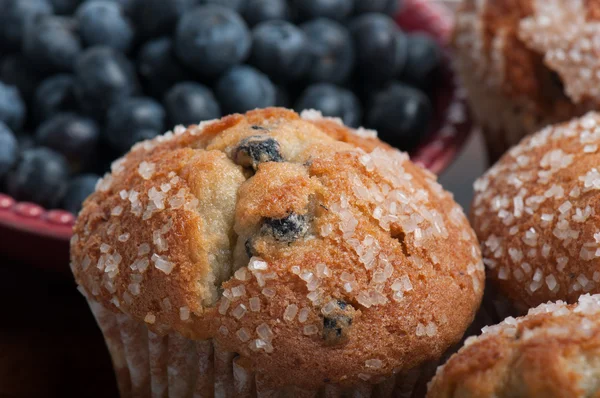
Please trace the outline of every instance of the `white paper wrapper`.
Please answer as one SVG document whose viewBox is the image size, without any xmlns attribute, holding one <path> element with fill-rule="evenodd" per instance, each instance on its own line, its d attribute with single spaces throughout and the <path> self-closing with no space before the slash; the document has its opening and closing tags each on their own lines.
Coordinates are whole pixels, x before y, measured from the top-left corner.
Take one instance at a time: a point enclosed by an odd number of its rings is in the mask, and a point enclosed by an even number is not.
<svg viewBox="0 0 600 398">
<path fill-rule="evenodd" d="M 291 386 L 279 389 L 268 389 L 261 385 L 260 381 L 235 353 L 225 351 L 213 340 L 195 341 L 184 338 L 175 333 L 159 336 L 148 330 L 145 324 L 133 320 L 125 314 L 116 314 L 93 301 L 88 300 L 91 309 L 104 335 L 107 346 L 111 355 L 121 398 L 176 398 L 233 397 L 248 398 L 295 397 L 325 397 L 329 398 L 348 397 L 386 397 L 415 398 L 424 397 L 427 383 L 435 371 L 437 363 L 429 363 L 401 375 L 395 375 L 375 386 L 364 382 L 349 389 L 330 384 L 319 391 L 310 391 Z"/>
</svg>

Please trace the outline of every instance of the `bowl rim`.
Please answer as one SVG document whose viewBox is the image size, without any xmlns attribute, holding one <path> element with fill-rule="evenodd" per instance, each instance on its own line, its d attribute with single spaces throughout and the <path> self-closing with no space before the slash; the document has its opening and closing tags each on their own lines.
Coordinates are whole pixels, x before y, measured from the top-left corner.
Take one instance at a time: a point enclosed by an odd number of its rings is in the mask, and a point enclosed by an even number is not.
<svg viewBox="0 0 600 398">
<path fill-rule="evenodd" d="M 452 12 L 444 5 L 427 0 L 403 0 L 401 8 L 395 18 L 396 22 L 407 32 L 422 32 L 430 34 L 444 48 L 444 82 L 439 90 L 434 106 L 437 115 L 441 115 L 428 139 L 413 151 L 410 155 L 414 162 L 436 174 L 442 172 L 455 158 L 470 134 L 473 124 L 466 102 L 465 94 L 451 68 L 449 45 L 454 17 Z M 0 193 L 0 229 L 12 230 L 55 239 L 67 242 L 71 237 L 76 216 L 67 211 L 58 209 L 45 209 L 37 204 L 17 201 L 8 195 Z"/>
</svg>

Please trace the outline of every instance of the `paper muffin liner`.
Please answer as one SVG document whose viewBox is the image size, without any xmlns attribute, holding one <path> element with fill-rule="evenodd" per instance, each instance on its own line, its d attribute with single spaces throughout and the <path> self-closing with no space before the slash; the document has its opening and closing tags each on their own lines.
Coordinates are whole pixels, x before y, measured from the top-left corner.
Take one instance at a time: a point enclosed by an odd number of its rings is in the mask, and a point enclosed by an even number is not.
<svg viewBox="0 0 600 398">
<path fill-rule="evenodd" d="M 416 398 L 425 396 L 427 384 L 435 372 L 438 361 L 426 363 L 419 367 L 402 374 L 396 374 L 377 384 L 373 385 L 365 382 L 349 388 L 335 385 L 328 385 L 317 391 L 303 389 L 293 386 L 271 389 L 261 385 L 260 380 L 243 359 L 236 354 L 225 350 L 214 340 L 195 341 L 183 337 L 176 333 L 161 336 L 152 332 L 141 322 L 131 319 L 128 315 L 114 313 L 93 300 L 88 300 L 89 305 L 103 334 L 112 359 L 119 391 L 121 398 L 167 398 L 232 397 L 252 398 L 291 397 L 320 397 L 335 398 L 344 396 L 361 397 L 385 397 Z"/>
</svg>

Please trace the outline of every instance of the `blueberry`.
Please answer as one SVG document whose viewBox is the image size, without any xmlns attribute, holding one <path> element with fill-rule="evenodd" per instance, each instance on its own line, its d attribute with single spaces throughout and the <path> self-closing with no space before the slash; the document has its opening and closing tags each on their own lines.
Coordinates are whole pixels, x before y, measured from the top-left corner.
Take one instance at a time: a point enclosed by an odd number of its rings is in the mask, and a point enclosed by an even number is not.
<svg viewBox="0 0 600 398">
<path fill-rule="evenodd" d="M 41 70 L 48 72 L 57 72 L 72 71 L 76 59 L 82 51 L 82 45 L 76 30 L 76 22 L 72 19 L 67 17 L 47 16 L 43 16 L 27 26 L 23 39 L 23 54 Z"/>
<path fill-rule="evenodd" d="M 290 17 L 290 12 L 286 0 L 249 0 L 245 10 L 244 17 L 246 21 L 250 26 L 254 26 L 262 22 L 272 20 L 288 20 Z"/>
<path fill-rule="evenodd" d="M 257 68 L 266 73 L 274 80 L 280 82 L 284 82 L 297 79 L 303 76 L 307 70 L 309 66 L 310 59 L 309 55 L 308 40 L 303 31 L 291 23 L 286 21 L 266 21 L 256 26 L 252 32 L 252 42 L 251 61 Z"/>
<path fill-rule="evenodd" d="M 132 97 L 124 100 L 112 105 L 107 114 L 106 127 L 106 134 L 108 141 L 114 149 L 122 153 L 130 149 L 132 145 L 139 141 L 152 138 L 164 132 L 165 124 L 165 112 L 162 106 L 153 99 L 144 97 Z"/>
<path fill-rule="evenodd" d="M 0 121 L 4 122 L 8 127 L 15 131 L 19 130 L 22 126 L 25 118 L 26 108 L 18 89 L 14 86 L 5 84 L 0 80 Z"/>
<path fill-rule="evenodd" d="M 236 12 L 228 8 L 212 5 L 206 5 L 198 7 L 182 16 L 177 25 L 175 36 L 175 51 L 182 62 L 200 74 L 207 76 L 214 76 L 219 74 L 232 66 L 244 61 L 249 54 L 251 43 L 250 33 L 244 21 Z"/>
<path fill-rule="evenodd" d="M 337 20 L 343 20 L 351 14 L 353 7 L 352 0 L 293 0 L 293 3 L 299 16 L 303 20 L 307 20 L 322 17 Z"/>
<path fill-rule="evenodd" d="M 133 43 L 134 33 L 131 23 L 126 17 L 122 8 L 118 3 L 109 1 L 91 1 L 83 4 L 77 9 L 76 16 L 80 29 L 80 33 L 84 43 L 89 46 L 100 45 L 108 46 L 120 51 L 127 52 Z"/>
<path fill-rule="evenodd" d="M 47 208 L 54 208 L 58 206 L 65 192 L 69 175 L 69 169 L 68 164 L 64 157 L 58 153 L 48 148 L 34 148 L 23 151 L 15 169 L 9 172 L 7 176 L 7 193 L 19 201 L 28 201 L 36 203 Z"/>
<path fill-rule="evenodd" d="M 360 103 L 357 97 L 349 90 L 326 83 L 319 83 L 307 87 L 298 99 L 295 105 L 295 109 L 299 111 L 306 109 L 315 109 L 321 111 L 324 116 L 337 117 L 341 118 L 346 125 L 354 127 L 360 125 L 362 113 Z"/>
<path fill-rule="evenodd" d="M 36 145 L 34 138 L 31 135 L 27 134 L 18 134 L 16 137 L 18 144 L 18 148 L 20 152 L 25 151 L 23 150 L 34 148 Z"/>
<path fill-rule="evenodd" d="M 96 117 L 102 117 L 110 105 L 136 93 L 138 85 L 134 68 L 124 55 L 110 48 L 100 46 L 87 49 L 78 59 L 75 65 L 75 93 L 79 106 L 88 113 Z"/>
<path fill-rule="evenodd" d="M 337 300 L 336 306 L 323 317 L 323 338 L 326 344 L 331 345 L 344 343 L 348 339 L 351 329 L 355 311 L 351 305 L 341 300 Z"/>
<path fill-rule="evenodd" d="M 244 244 L 246 255 L 250 258 L 256 255 L 257 253 L 254 247 L 253 240 L 251 239 L 247 239 Z"/>
<path fill-rule="evenodd" d="M 243 113 L 249 110 L 268 107 L 274 105 L 276 101 L 276 88 L 266 75 L 249 66 L 242 65 L 233 67 L 220 78 L 216 85 L 216 95 L 225 113 Z"/>
<path fill-rule="evenodd" d="M 186 126 L 193 124 L 197 124 L 202 121 L 221 117 L 221 110 L 219 105 L 210 89 L 200 84 L 192 82 L 183 82 L 175 85 L 165 95 L 164 102 L 171 125 L 182 124 Z"/>
<path fill-rule="evenodd" d="M 301 26 L 309 41 L 310 65 L 308 72 L 308 79 L 312 82 L 319 82 L 340 83 L 345 81 L 349 76 L 353 68 L 355 60 L 354 46 L 350 33 L 341 25 L 334 21 L 321 18 L 306 23 Z"/>
<path fill-rule="evenodd" d="M 73 178 L 69 182 L 62 203 L 62 207 L 66 210 L 76 215 L 81 210 L 83 201 L 92 193 L 95 191 L 96 184 L 100 177 L 94 174 L 83 174 Z"/>
<path fill-rule="evenodd" d="M 39 125 L 35 133 L 36 142 L 41 146 L 50 148 L 63 155 L 70 162 L 73 171 L 80 171 L 89 164 L 92 156 L 95 152 L 99 136 L 99 128 L 93 120 L 73 113 L 60 113 L 45 121 Z"/>
<path fill-rule="evenodd" d="M 133 14 L 132 13 L 136 4 L 136 0 L 105 0 L 103 1 L 107 1 L 115 3 L 119 5 L 125 13 L 127 15 Z M 98 1 L 96 0 L 83 0 L 87 2 L 92 1 Z M 70 1 L 68 0 L 63 0 L 66 1 Z"/>
<path fill-rule="evenodd" d="M 394 16 L 400 7 L 401 1 L 399 0 L 354 0 L 354 14 L 377 13 L 384 13 L 389 15 Z"/>
<path fill-rule="evenodd" d="M 437 43 L 431 38 L 424 34 L 414 34 L 408 36 L 408 40 L 407 61 L 404 69 L 400 77 L 404 81 L 418 87 L 425 88 L 431 87 L 442 60 L 442 55 L 441 50 Z"/>
<path fill-rule="evenodd" d="M 60 15 L 71 15 L 78 7 L 82 0 L 50 0 L 51 5 L 52 4 L 55 14 Z"/>
<path fill-rule="evenodd" d="M 357 68 L 364 79 L 386 82 L 394 78 L 401 70 L 406 59 L 406 37 L 399 32 L 399 28 L 391 18 L 382 14 L 369 13 L 358 17 L 351 23 L 350 29 L 355 45 Z"/>
<path fill-rule="evenodd" d="M 184 15 L 189 15 L 192 9 L 196 4 L 198 0 L 134 0 L 131 12 L 132 19 L 139 30 L 140 35 L 146 38 L 150 38 L 172 33 L 175 28 L 179 18 Z"/>
<path fill-rule="evenodd" d="M 293 242 L 302 237 L 308 232 L 309 225 L 306 216 L 297 214 L 292 212 L 284 218 L 278 219 L 273 219 L 269 218 L 265 220 L 261 228 L 261 232 L 273 236 L 275 240 L 285 242 Z"/>
<path fill-rule="evenodd" d="M 243 13 L 247 7 L 248 0 L 201 0 L 200 3 L 203 4 L 211 4 L 218 5 L 232 9 L 239 13 Z"/>
<path fill-rule="evenodd" d="M 22 37 L 24 33 L 26 26 L 31 23 L 39 16 L 53 14 L 52 5 L 46 0 L 2 0 L 0 3 L 0 47 L 3 53 L 18 50 L 21 46 Z"/>
<path fill-rule="evenodd" d="M 233 162 L 244 167 L 252 167 L 255 171 L 260 163 L 269 162 L 283 162 L 279 143 L 271 137 L 266 135 L 255 135 L 242 139 L 232 154 Z"/>
<path fill-rule="evenodd" d="M 34 65 L 21 54 L 16 54 L 14 55 L 6 56 L 2 61 L 0 67 L 0 80 L 7 84 L 16 86 L 24 100 L 29 104 L 39 83 L 42 78 L 40 73 L 36 70 Z"/>
<path fill-rule="evenodd" d="M 431 104 L 426 95 L 419 90 L 400 83 L 393 83 L 387 88 L 375 95 L 369 107 L 367 117 L 367 125 L 377 130 L 381 139 L 403 150 L 411 150 L 426 136 L 433 113 Z"/>
<path fill-rule="evenodd" d="M 64 74 L 58 74 L 45 79 L 38 87 L 35 93 L 33 104 L 34 113 L 37 121 L 41 122 L 51 117 L 60 112 L 71 111 L 76 109 L 76 103 L 74 93 L 74 79 L 72 75 Z"/>
<path fill-rule="evenodd" d="M 137 63 L 138 71 L 145 84 L 144 86 L 151 95 L 161 98 L 169 88 L 179 81 L 192 80 L 191 74 L 179 62 L 174 55 L 173 46 L 173 41 L 168 37 L 161 37 L 144 44 L 138 55 Z"/>
<path fill-rule="evenodd" d="M 18 159 L 19 149 L 18 141 L 8 126 L 0 121 L 0 179 L 2 179 L 7 172 L 11 169 Z"/>
</svg>

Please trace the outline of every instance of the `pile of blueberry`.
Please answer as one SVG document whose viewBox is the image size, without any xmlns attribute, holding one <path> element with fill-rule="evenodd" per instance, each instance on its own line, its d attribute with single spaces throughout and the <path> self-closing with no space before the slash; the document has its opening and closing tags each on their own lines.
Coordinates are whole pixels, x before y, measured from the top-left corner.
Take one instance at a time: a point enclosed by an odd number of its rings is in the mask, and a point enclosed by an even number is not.
<svg viewBox="0 0 600 398">
<path fill-rule="evenodd" d="M 378 129 L 381 138 L 402 149 L 411 150 L 426 135 L 432 115 L 431 90 L 437 80 L 441 54 L 434 40 L 424 35 L 402 33 L 392 18 L 399 8 L 399 0 L 0 0 L 0 189 L 18 200 L 35 202 L 48 208 L 61 207 L 75 213 L 112 161 L 128 150 L 135 142 L 153 137 L 178 124 L 186 125 L 260 107 L 281 106 L 302 110 L 308 108 L 320 109 L 324 115 L 340 117 L 348 125 Z"/>
</svg>

